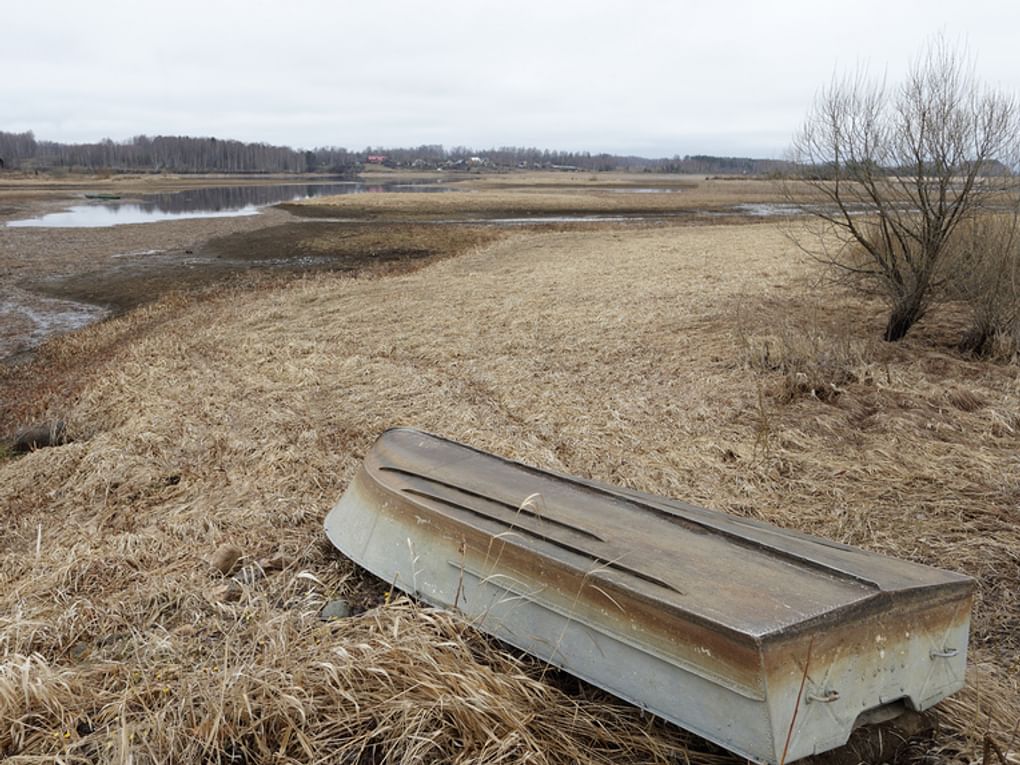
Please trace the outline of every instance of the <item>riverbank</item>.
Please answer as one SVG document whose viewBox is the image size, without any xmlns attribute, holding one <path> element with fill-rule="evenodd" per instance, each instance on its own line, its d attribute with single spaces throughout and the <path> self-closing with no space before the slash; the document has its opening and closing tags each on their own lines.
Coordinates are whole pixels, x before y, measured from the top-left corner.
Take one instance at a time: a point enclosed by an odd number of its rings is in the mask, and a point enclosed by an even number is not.
<svg viewBox="0 0 1020 765">
<path fill-rule="evenodd" d="M 225 294 L 241 294 L 281 288 L 292 280 L 326 272 L 361 278 L 410 271 L 432 261 L 454 256 L 499 239 L 503 232 L 490 228 L 464 226 L 360 225 L 296 222 L 280 211 L 268 211 L 262 222 L 279 221 L 270 226 L 187 227 L 188 233 L 228 230 L 225 234 L 189 246 L 195 249 L 140 253 L 97 260 L 96 268 L 67 274 L 26 277 L 7 293 L 7 318 L 0 303 L 0 325 L 8 327 L 10 347 L 32 341 L 32 332 L 46 322 L 77 321 L 57 328 L 72 332 L 94 321 L 135 311 L 129 324 L 136 319 L 146 326 L 144 306 L 160 304 L 155 316 Z M 41 417 L 56 403 L 73 395 L 113 348 L 104 343 L 70 355 L 65 351 L 90 336 L 84 333 L 80 338 L 41 337 L 52 342 L 33 346 L 0 365 L 0 437 L 8 436 Z M 123 227 L 132 236 L 166 237 L 159 229 L 170 224 L 155 224 L 151 227 Z M 90 240 L 96 248 L 117 238 L 114 230 L 106 229 L 102 238 Z M 0 349 L 6 337 L 0 331 Z"/>
<path fill-rule="evenodd" d="M 60 298 L 79 303 L 91 303 L 85 286 L 80 292 L 74 289 L 48 290 L 50 284 L 95 281 L 109 275 L 108 285 L 113 293 L 120 292 L 123 300 L 115 294 L 91 304 L 110 312 L 121 310 L 134 299 L 134 304 L 161 295 L 165 290 L 149 290 L 146 284 L 132 283 L 117 291 L 117 275 L 141 271 L 156 257 L 180 262 L 180 271 L 187 271 L 186 260 L 209 238 L 275 225 L 290 218 L 279 210 L 267 210 L 258 216 L 174 221 L 140 225 L 85 229 L 27 228 L 0 228 L 0 324 L 18 321 L 26 305 L 46 318 L 59 319 L 62 309 L 48 302 L 45 298 Z M 0 349 L 0 359 L 33 348 L 31 338 L 10 337 Z M 34 213 L 64 204 L 51 199 L 42 204 L 27 206 Z M 78 306 L 63 306 L 67 311 L 83 310 Z M 42 294 L 42 300 L 30 301 L 34 294 Z"/>
<path fill-rule="evenodd" d="M 266 252 L 264 238 L 253 242 L 250 253 L 234 246 L 229 257 L 204 247 L 211 240 L 279 225 L 291 219 L 287 214 L 267 205 L 294 195 L 312 194 L 335 189 L 361 190 L 364 185 L 322 176 L 185 176 L 35 177 L 13 178 L 6 173 L 0 177 L 0 360 L 17 362 L 48 337 L 154 300 L 171 290 L 200 288 L 241 277 L 254 270 L 297 272 L 327 268 L 351 269 L 349 252 L 333 264 L 325 252 L 310 260 L 294 256 L 290 240 L 277 240 L 273 252 Z M 115 200 L 88 200 L 100 193 Z M 186 216 L 198 216 L 159 221 L 159 217 Z M 146 223 L 123 225 L 123 219 Z"/>
<path fill-rule="evenodd" d="M 901 344 L 881 344 L 878 307 L 826 286 L 775 224 L 512 231 L 410 272 L 353 279 L 330 273 L 190 297 L 172 296 L 46 345 L 47 357 L 87 371 L 76 391 L 51 397 L 45 417 L 63 420 L 73 442 L 0 464 L 0 614 L 0 638 L 9 649 L 0 680 L 0 750 L 11 756 L 97 760 L 355 759 L 636 763 L 737 763 L 717 748 L 478 635 L 455 617 L 384 596 L 388 586 L 357 569 L 326 542 L 320 525 L 379 431 L 394 424 L 414 425 L 530 464 L 668 495 L 974 576 L 979 582 L 966 691 L 941 705 L 939 733 L 903 749 L 904 762 L 945 763 L 979 760 L 986 730 L 1004 747 L 1020 714 L 1016 509 L 1020 396 L 1014 368 L 962 358 L 952 350 L 954 327 L 927 321 Z M 226 543 L 244 553 L 234 575 L 212 568 L 205 560 Z M 352 605 L 354 616 L 322 623 L 318 610 L 338 598 Z"/>
<path fill-rule="evenodd" d="M 255 216 L 200 218 L 92 228 L 0 228 L 0 359 L 21 360 L 45 338 L 152 301 L 172 290 L 202 288 L 264 270 L 294 273 L 331 269 L 346 270 L 457 248 L 454 234 L 416 228 L 400 233 L 400 225 L 469 223 L 508 226 L 538 224 L 563 227 L 620 222 L 642 225 L 653 222 L 705 224 L 753 220 L 759 214 L 746 205 L 771 204 L 782 196 L 772 182 L 646 174 L 500 173 L 496 174 L 368 174 L 362 179 L 370 189 L 377 183 L 425 183 L 424 188 L 451 188 L 451 194 L 367 193 L 309 199 L 304 202 L 262 208 Z M 125 199 L 191 190 L 201 196 L 204 190 L 242 185 L 254 189 L 282 183 L 297 188 L 330 180 L 321 176 L 153 176 L 0 179 L 0 223 L 51 213 L 83 201 L 85 192 L 115 193 Z M 356 221 L 371 221 L 380 234 L 368 235 Z M 290 223 L 304 220 L 307 230 Z M 424 243 L 408 241 L 412 234 Z"/>
<path fill-rule="evenodd" d="M 461 194 L 422 195 L 408 194 L 334 196 L 285 204 L 283 208 L 301 217 L 364 219 L 465 220 L 519 218 L 524 220 L 552 216 L 578 217 L 582 216 L 648 218 L 688 221 L 736 222 L 753 216 L 748 206 L 781 205 L 787 200 L 783 187 L 768 179 L 708 178 L 701 176 L 609 173 L 599 174 L 546 172 L 481 175 L 460 180 L 451 185 Z M 810 189 L 797 188 L 805 202 L 814 198 Z"/>
</svg>

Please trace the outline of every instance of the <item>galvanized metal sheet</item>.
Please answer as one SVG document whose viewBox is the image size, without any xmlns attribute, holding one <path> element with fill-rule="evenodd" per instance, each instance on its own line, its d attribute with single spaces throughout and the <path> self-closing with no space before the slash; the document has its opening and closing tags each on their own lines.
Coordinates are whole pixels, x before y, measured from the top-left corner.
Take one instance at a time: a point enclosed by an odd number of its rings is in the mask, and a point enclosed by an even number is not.
<svg viewBox="0 0 1020 765">
<path fill-rule="evenodd" d="M 341 551 L 382 578 L 431 603 L 464 611 L 484 630 L 756 761 L 777 763 L 790 737 L 786 761 L 839 746 L 872 709 L 926 708 L 962 686 L 973 583 L 968 577 L 895 559 L 664 498 L 540 470 L 412 429 L 393 429 L 380 436 L 351 485 L 326 520 L 327 535 Z"/>
</svg>

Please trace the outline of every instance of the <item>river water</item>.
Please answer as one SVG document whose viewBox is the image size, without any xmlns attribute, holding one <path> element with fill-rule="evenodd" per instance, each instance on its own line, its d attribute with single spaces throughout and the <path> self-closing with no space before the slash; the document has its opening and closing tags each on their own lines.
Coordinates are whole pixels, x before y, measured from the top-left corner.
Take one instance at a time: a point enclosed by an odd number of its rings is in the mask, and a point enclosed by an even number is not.
<svg viewBox="0 0 1020 765">
<path fill-rule="evenodd" d="M 94 199 L 73 205 L 69 209 L 32 218 L 7 222 L 7 227 L 76 228 L 90 228 L 194 218 L 234 217 L 257 214 L 261 208 L 275 204 L 327 195 L 396 192 L 450 192 L 449 187 L 436 182 L 366 184 L 358 181 L 315 183 L 289 183 L 258 185 L 211 187 L 117 199 Z"/>
</svg>

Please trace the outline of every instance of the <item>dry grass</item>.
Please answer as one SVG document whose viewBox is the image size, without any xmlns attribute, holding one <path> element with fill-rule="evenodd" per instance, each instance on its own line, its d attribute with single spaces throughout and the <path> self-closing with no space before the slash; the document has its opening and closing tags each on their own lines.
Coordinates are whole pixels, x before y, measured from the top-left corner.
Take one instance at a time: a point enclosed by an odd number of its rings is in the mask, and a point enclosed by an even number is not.
<svg viewBox="0 0 1020 765">
<path fill-rule="evenodd" d="M 775 322 L 770 331 L 741 335 L 748 364 L 753 369 L 766 373 L 777 372 L 782 374 L 770 391 L 780 403 L 787 404 L 806 394 L 822 401 L 831 402 L 847 390 L 849 385 L 860 381 L 868 373 L 864 371 L 873 344 L 856 340 L 846 328 L 835 333 L 802 315 L 793 319 L 773 317 Z"/>
<path fill-rule="evenodd" d="M 468 176 L 461 185 L 477 189 L 543 188 L 552 190 L 563 189 L 587 189 L 609 188 L 622 189 L 627 187 L 690 190 L 705 186 L 709 182 L 704 175 L 689 175 L 662 173 L 590 172 L 580 170 L 567 172 L 555 171 L 519 171 Z M 765 184 L 752 179 L 748 182 L 759 189 Z"/>
<path fill-rule="evenodd" d="M 452 193 L 403 193 L 346 195 L 315 198 L 281 206 L 301 216 L 382 219 L 428 219 L 437 218 L 472 219 L 490 217 L 519 217 L 567 215 L 693 215 L 700 211 L 722 211 L 742 203 L 784 202 L 785 198 L 779 185 L 767 180 L 709 180 L 704 177 L 618 174 L 552 173 L 547 172 L 485 176 L 451 183 Z M 661 188 L 662 193 L 644 193 L 635 189 Z"/>
<path fill-rule="evenodd" d="M 343 195 L 317 198 L 281 205 L 285 209 L 299 215 L 315 217 L 406 219 L 469 219 L 496 217 L 525 217 L 538 215 L 579 214 L 640 214 L 673 213 L 686 209 L 682 194 L 629 194 L 600 190 L 569 191 L 528 189 L 474 191 L 458 190 L 446 193 L 401 193 Z"/>
<path fill-rule="evenodd" d="M 262 260 L 278 259 L 284 256 L 320 259 L 343 259 L 356 267 L 386 259 L 440 258 L 458 254 L 499 239 L 504 232 L 496 228 L 479 226 L 438 226 L 407 224 L 343 224 L 315 221 L 307 221 L 266 227 L 256 230 L 235 233 L 210 241 L 208 249 L 216 256 L 256 263 Z"/>
<path fill-rule="evenodd" d="M 410 274 L 358 280 L 320 274 L 279 289 L 229 293 L 191 305 L 162 303 L 59 341 L 51 349 L 72 358 L 97 346 L 114 348 L 71 402 L 53 405 L 77 441 L 0 464 L 0 750 L 14 761 L 405 762 L 736 762 L 702 742 L 578 684 L 553 680 L 540 666 L 480 637 L 447 614 L 381 598 L 385 585 L 358 571 L 325 542 L 320 523 L 378 432 L 394 424 L 416 425 L 533 464 L 683 498 L 896 555 L 967 572 L 979 579 L 969 688 L 943 706 L 944 728 L 922 754 L 945 762 L 978 758 L 986 729 L 1005 747 L 1020 713 L 1020 523 L 1020 391 L 1015 368 L 966 360 L 948 350 L 946 327 L 927 326 L 899 346 L 872 345 L 875 308 L 833 291 L 822 306 L 797 301 L 810 270 L 777 228 L 765 225 L 520 233 Z M 815 369 L 838 371 L 838 396 L 786 395 L 788 375 Z M 245 550 L 241 571 L 227 580 L 202 560 L 227 541 Z M 322 604 L 339 594 L 363 610 L 354 618 L 323 624 L 315 616 Z M 820 357 L 844 335 L 843 325 L 857 327 L 832 362 Z M 766 339 L 783 350 L 779 365 L 761 360 Z M 793 328 L 811 327 L 807 342 Z"/>
</svg>

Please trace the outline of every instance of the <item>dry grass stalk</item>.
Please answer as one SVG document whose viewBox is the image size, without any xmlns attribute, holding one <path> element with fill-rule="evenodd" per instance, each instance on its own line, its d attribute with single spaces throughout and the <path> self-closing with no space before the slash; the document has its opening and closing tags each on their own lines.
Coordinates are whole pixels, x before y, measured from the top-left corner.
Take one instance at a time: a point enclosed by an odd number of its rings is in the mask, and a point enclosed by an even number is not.
<svg viewBox="0 0 1020 765">
<path fill-rule="evenodd" d="M 845 330 L 839 333 L 831 333 L 805 322 L 803 316 L 797 319 L 782 321 L 775 331 L 769 334 L 750 336 L 742 332 L 741 337 L 749 367 L 761 372 L 779 372 L 782 376 L 780 384 L 773 389 L 772 394 L 781 403 L 789 403 L 804 395 L 824 401 L 832 401 L 845 391 L 848 385 L 857 382 L 866 374 L 868 341 L 862 342 L 854 338 Z"/>
</svg>

